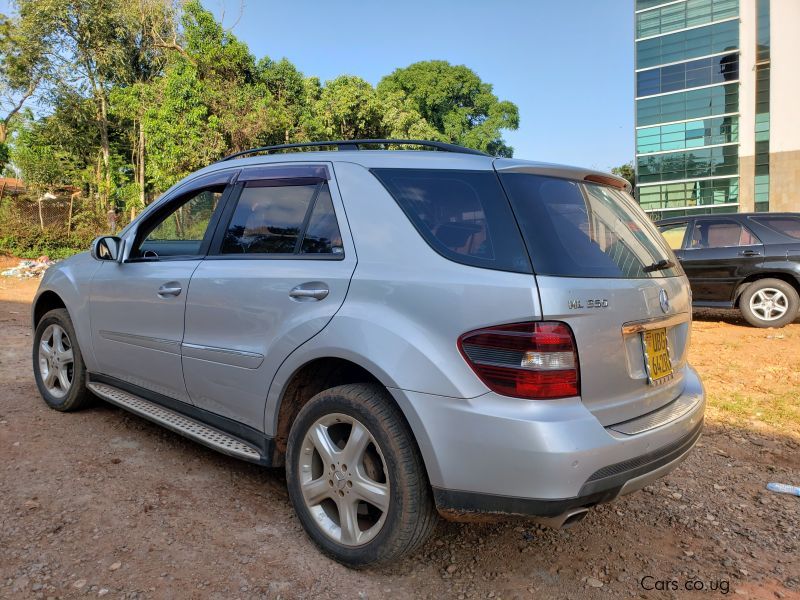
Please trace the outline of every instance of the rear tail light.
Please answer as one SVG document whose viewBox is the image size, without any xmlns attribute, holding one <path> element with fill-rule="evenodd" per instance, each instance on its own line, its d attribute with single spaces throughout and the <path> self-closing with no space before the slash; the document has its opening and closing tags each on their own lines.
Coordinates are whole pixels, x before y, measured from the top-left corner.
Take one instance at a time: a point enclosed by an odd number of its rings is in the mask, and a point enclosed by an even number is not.
<svg viewBox="0 0 800 600">
<path fill-rule="evenodd" d="M 579 395 L 579 363 L 572 332 L 566 324 L 558 322 L 529 322 L 485 328 L 463 334 L 458 341 L 459 350 L 480 379 L 493 391 L 508 396 L 530 399 L 554 399 Z"/>
</svg>

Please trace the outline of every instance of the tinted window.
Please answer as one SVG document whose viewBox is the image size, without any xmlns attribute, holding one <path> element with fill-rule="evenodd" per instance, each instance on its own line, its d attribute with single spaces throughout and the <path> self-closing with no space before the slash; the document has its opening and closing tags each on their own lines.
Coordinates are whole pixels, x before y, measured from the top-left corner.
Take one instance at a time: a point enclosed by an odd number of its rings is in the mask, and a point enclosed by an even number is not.
<svg viewBox="0 0 800 600">
<path fill-rule="evenodd" d="M 753 245 L 761 242 L 747 229 L 734 221 L 722 220 L 699 220 L 695 225 L 692 233 L 691 248 L 714 248 Z"/>
<path fill-rule="evenodd" d="M 301 248 L 301 253 L 330 254 L 339 254 L 343 253 L 342 241 L 331 198 L 327 185 L 325 185 L 318 196 L 307 227 Z"/>
<path fill-rule="evenodd" d="M 535 272 L 539 274 L 574 277 L 638 278 L 673 276 L 681 272 L 674 267 L 648 272 L 643 269 L 664 260 L 674 261 L 672 253 L 650 220 L 627 194 L 609 187 L 537 175 L 517 173 L 505 173 L 500 177 L 509 195 L 529 248 Z"/>
<path fill-rule="evenodd" d="M 311 201 L 317 190 L 317 185 L 275 186 L 262 186 L 249 184 L 242 191 L 233 216 L 226 232 L 221 249 L 222 253 L 276 253 L 293 254 L 300 231 Z"/>
<path fill-rule="evenodd" d="M 766 226 L 782 234 L 795 239 L 800 239 L 800 218 L 788 217 L 760 217 L 753 219 L 758 223 Z"/>
<path fill-rule="evenodd" d="M 686 223 L 677 223 L 660 227 L 658 228 L 672 250 L 677 250 L 682 248 L 683 242 L 688 224 Z"/>
<path fill-rule="evenodd" d="M 211 219 L 219 204 L 225 186 L 216 186 L 191 193 L 170 210 L 160 216 L 140 233 L 143 238 L 139 246 L 134 251 L 134 256 L 157 257 L 194 255 L 199 253 Z"/>
<path fill-rule="evenodd" d="M 495 173 L 491 171 L 459 171 L 415 169 L 373 169 L 374 173 L 395 199 L 422 236 L 438 253 L 456 262 L 493 269 L 531 273 L 530 263 L 512 212 Z"/>
</svg>

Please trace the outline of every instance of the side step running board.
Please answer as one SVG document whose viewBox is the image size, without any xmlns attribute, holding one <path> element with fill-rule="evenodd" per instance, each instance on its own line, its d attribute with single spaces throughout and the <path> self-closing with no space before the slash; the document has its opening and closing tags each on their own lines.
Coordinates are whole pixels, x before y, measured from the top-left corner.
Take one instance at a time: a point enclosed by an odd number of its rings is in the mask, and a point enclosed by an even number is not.
<svg viewBox="0 0 800 600">
<path fill-rule="evenodd" d="M 226 433 L 220 431 L 188 417 L 137 396 L 104 383 L 90 382 L 86 386 L 95 394 L 107 401 L 186 437 L 227 455 L 253 462 L 263 462 L 264 457 L 256 448 Z"/>
</svg>

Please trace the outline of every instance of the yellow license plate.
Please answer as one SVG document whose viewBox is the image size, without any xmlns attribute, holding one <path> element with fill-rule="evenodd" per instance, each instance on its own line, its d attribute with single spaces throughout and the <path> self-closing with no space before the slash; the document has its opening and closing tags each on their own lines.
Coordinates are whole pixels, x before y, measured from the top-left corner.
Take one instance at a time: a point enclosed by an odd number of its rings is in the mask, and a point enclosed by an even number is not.
<svg viewBox="0 0 800 600">
<path fill-rule="evenodd" d="M 650 330 L 643 332 L 643 342 L 649 383 L 660 383 L 672 376 L 673 370 L 669 353 L 667 333 L 666 328 L 659 328 Z"/>
</svg>

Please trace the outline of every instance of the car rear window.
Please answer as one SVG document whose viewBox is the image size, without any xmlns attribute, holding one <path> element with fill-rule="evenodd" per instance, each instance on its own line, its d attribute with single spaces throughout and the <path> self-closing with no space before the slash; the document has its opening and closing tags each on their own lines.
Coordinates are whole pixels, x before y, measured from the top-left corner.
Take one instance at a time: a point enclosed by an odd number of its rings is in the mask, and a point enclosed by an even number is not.
<svg viewBox="0 0 800 600">
<path fill-rule="evenodd" d="M 800 239 L 800 218 L 779 216 L 771 217 L 766 216 L 764 217 L 750 217 L 756 222 L 782 234 L 795 239 Z"/>
<path fill-rule="evenodd" d="M 530 260 L 511 209 L 495 172 L 418 169 L 372 169 L 373 173 L 394 198 L 418 231 L 430 246 L 445 258 L 464 264 L 491 269 L 527 273 L 531 273 Z"/>
<path fill-rule="evenodd" d="M 665 241 L 651 221 L 630 196 L 620 190 L 606 186 L 526 173 L 501 173 L 500 178 L 508 194 L 530 252 L 534 270 L 538 274 L 569 277 L 642 278 L 677 276 L 682 273 Z"/>
</svg>

